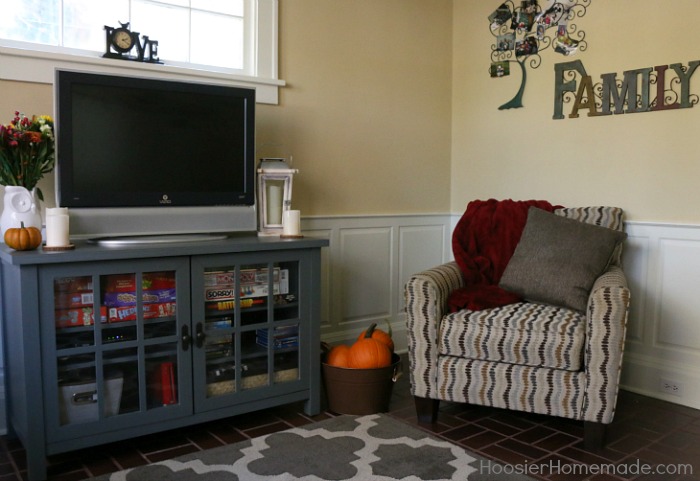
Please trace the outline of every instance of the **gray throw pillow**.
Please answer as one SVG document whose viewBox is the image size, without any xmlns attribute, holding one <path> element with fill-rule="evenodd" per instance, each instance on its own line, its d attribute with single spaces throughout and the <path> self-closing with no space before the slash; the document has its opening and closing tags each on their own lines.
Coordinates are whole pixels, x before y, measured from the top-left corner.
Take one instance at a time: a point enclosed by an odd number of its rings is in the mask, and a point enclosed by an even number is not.
<svg viewBox="0 0 700 481">
<path fill-rule="evenodd" d="M 531 207 L 528 212 L 528 218 L 519 242 L 503 274 L 499 284 L 501 288 L 514 293 L 527 300 L 570 308 L 578 311 L 585 312 L 590 291 L 595 281 L 607 268 L 614 250 L 628 236 L 622 232 L 555 215 L 540 209 Z"/>
</svg>

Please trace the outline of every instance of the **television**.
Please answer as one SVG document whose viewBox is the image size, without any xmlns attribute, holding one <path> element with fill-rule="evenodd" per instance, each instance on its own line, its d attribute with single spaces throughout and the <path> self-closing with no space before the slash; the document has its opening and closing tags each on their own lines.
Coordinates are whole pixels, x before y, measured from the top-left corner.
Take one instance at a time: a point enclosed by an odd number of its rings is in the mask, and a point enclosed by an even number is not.
<svg viewBox="0 0 700 481">
<path fill-rule="evenodd" d="M 188 234 L 201 235 L 256 231 L 255 193 L 255 90 L 241 87 L 60 70 L 56 70 L 54 116 L 56 132 L 56 204 L 69 210 L 71 238 L 135 238 L 141 240 Z"/>
</svg>

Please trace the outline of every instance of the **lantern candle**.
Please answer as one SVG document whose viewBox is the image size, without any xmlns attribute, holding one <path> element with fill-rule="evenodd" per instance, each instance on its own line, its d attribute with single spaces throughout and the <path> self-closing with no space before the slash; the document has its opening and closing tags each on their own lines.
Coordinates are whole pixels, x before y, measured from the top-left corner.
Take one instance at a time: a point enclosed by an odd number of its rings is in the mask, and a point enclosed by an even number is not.
<svg viewBox="0 0 700 481">
<path fill-rule="evenodd" d="M 267 201 L 268 216 L 267 217 L 269 225 L 282 225 L 282 218 L 283 186 L 284 186 L 283 182 L 275 181 L 270 181 L 267 186 L 268 190 Z"/>
</svg>

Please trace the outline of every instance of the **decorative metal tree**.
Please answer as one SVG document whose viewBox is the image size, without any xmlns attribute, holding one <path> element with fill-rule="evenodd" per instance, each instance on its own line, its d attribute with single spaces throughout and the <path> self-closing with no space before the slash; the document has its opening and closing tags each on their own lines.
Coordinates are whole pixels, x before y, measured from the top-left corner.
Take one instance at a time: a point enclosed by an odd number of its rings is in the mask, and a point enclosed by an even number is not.
<svg viewBox="0 0 700 481">
<path fill-rule="evenodd" d="M 541 65 L 540 53 L 550 48 L 556 52 L 566 56 L 573 54 L 579 50 L 586 50 L 585 32 L 579 30 L 573 20 L 586 14 L 592 0 L 521 0 L 518 7 L 510 0 L 505 0 L 489 17 L 491 33 L 496 40 L 492 47 L 490 73 L 492 77 L 502 77 L 510 74 L 510 63 L 518 63 L 522 73 L 521 87 L 513 99 L 499 107 L 499 110 L 523 107 L 522 99 L 526 83 L 526 62 L 533 70 Z"/>
</svg>

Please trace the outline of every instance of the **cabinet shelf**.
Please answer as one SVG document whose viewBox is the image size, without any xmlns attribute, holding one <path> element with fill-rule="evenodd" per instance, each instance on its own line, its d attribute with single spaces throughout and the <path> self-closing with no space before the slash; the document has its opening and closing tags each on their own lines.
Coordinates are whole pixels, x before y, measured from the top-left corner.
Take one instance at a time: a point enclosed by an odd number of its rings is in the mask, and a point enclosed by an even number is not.
<svg viewBox="0 0 700 481">
<path fill-rule="evenodd" d="M 94 353 L 87 354 L 83 353 L 72 354 L 58 358 L 58 372 L 64 372 L 95 367 Z M 103 355 L 102 364 L 106 366 L 110 365 L 137 361 L 139 358 L 138 354 L 125 354 L 111 355 L 107 352 Z M 144 354 L 144 359 L 158 359 L 177 355 L 177 349 L 172 347 L 168 349 L 162 349 Z M 124 345 L 119 351 L 136 348 L 136 344 Z"/>
</svg>

